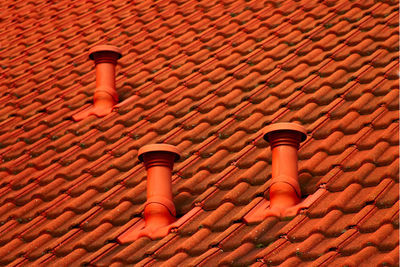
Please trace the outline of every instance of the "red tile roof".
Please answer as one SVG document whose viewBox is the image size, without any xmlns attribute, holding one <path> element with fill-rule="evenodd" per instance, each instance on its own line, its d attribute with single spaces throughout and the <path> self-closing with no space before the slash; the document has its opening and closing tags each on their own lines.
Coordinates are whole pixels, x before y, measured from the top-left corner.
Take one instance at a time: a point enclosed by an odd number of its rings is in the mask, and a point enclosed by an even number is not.
<svg viewBox="0 0 400 267">
<path fill-rule="evenodd" d="M 232 1 L 118 1 L 33 1 L 1 1 L 0 63 L 2 70 L 0 122 L 0 264 L 14 266 L 34 264 L 119 266 L 127 264 L 177 266 L 253 265 L 314 266 L 354 266 L 399 265 L 399 185 L 399 118 L 398 1 L 347 1 Z M 304 197 L 323 187 L 327 190 L 311 207 L 293 218 L 284 220 L 272 217 L 258 223 L 246 224 L 242 218 L 261 201 L 270 184 L 271 158 L 269 145 L 262 139 L 263 129 L 268 124 L 283 121 L 299 122 L 307 128 L 308 137 L 299 150 L 299 176 Z M 175 165 L 173 179 L 174 200 L 179 217 L 198 205 L 199 211 L 188 222 L 161 240 L 142 238 L 128 245 L 120 245 L 115 240 L 140 219 L 146 197 L 145 170 L 136 157 L 139 147 L 156 142 L 164 142 L 178 146 L 182 152 L 181 161 Z M 119 46 L 124 53 L 117 68 L 117 88 L 121 101 L 111 114 L 103 118 L 91 116 L 79 122 L 72 121 L 70 117 L 91 104 L 95 84 L 94 65 L 88 58 L 88 50 L 95 45 L 105 43 Z"/>
</svg>

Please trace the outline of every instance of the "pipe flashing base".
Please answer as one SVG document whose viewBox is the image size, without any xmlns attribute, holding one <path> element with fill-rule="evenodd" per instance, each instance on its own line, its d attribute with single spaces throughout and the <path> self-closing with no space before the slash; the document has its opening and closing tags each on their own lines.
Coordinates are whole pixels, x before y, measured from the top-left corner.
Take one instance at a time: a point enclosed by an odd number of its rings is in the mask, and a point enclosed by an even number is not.
<svg viewBox="0 0 400 267">
<path fill-rule="evenodd" d="M 248 224 L 257 223 L 264 220 L 268 217 L 275 217 L 283 219 L 288 218 L 292 218 L 299 214 L 302 210 L 306 210 L 324 194 L 324 193 L 328 191 L 324 188 L 319 188 L 314 194 L 310 195 L 306 198 L 301 201 L 297 205 L 287 208 L 283 209 L 275 208 L 271 208 L 270 201 L 266 200 L 265 198 L 261 200 L 258 204 L 243 217 L 243 221 Z"/>
<path fill-rule="evenodd" d="M 123 233 L 116 239 L 119 244 L 124 244 L 131 243 L 142 237 L 147 237 L 153 240 L 161 239 L 180 227 L 202 210 L 202 207 L 195 207 L 192 209 L 182 217 L 170 224 L 159 228 L 147 227 L 144 219 L 139 220 L 132 226 Z"/>
</svg>

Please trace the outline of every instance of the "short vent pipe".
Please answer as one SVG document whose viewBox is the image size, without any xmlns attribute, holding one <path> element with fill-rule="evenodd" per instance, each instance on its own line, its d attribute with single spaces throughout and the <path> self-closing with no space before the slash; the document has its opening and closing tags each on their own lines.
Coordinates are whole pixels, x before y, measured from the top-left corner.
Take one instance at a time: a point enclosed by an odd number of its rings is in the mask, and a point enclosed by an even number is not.
<svg viewBox="0 0 400 267">
<path fill-rule="evenodd" d="M 267 127 L 264 139 L 270 143 L 272 152 L 272 181 L 269 192 L 271 209 L 283 210 L 296 205 L 300 202 L 301 194 L 298 178 L 298 160 L 297 153 L 300 143 L 306 139 L 306 130 L 300 125 L 293 123 L 276 123 Z"/>
<path fill-rule="evenodd" d="M 117 47 L 109 45 L 99 45 L 92 48 L 89 52 L 89 58 L 95 62 L 96 74 L 96 87 L 93 99 L 93 105 L 88 109 L 84 110 L 73 116 L 74 121 L 82 120 L 90 115 L 94 115 L 101 117 L 108 115 L 112 110 L 113 106 L 118 103 L 118 96 L 115 84 L 115 70 L 118 59 L 122 56 L 121 50 Z"/>
</svg>

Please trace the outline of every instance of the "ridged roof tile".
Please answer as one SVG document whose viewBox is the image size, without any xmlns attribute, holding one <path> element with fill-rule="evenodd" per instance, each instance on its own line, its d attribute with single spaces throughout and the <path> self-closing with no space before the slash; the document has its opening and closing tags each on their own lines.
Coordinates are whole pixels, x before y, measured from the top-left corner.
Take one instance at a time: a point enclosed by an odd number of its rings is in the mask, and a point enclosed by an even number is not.
<svg viewBox="0 0 400 267">
<path fill-rule="evenodd" d="M 0 211 L 0 264 L 13 266 L 36 265 L 74 266 L 83 264 L 99 266 L 151 265 L 172 266 L 264 265 L 297 266 L 364 266 L 381 265 L 398 266 L 399 154 L 398 5 L 397 1 L 181 1 L 138 1 L 128 4 L 124 1 L 77 2 L 1 1 L 0 66 L 3 70 L 0 88 Z M 271 182 L 271 149 L 262 138 L 264 126 L 283 121 L 299 122 L 307 129 L 308 137 L 299 149 L 299 177 L 303 197 L 314 194 L 320 187 L 327 190 L 308 208 L 290 220 L 271 217 L 256 223 L 245 223 L 243 217 L 262 202 Z M 140 147 L 157 141 L 176 145 L 182 152 L 182 158 L 175 166 L 172 178 L 174 201 L 179 218 L 197 206 L 197 211 L 187 222 L 158 241 L 143 237 L 132 243 L 120 245 L 115 240 L 139 220 L 146 200 L 146 171 L 136 157 Z M 95 87 L 94 63 L 87 59 L 87 50 L 96 45 L 105 43 L 119 46 L 124 53 L 117 66 L 116 85 L 120 100 L 112 113 L 102 119 L 92 116 L 78 122 L 71 121 L 72 116 L 90 105 Z"/>
</svg>

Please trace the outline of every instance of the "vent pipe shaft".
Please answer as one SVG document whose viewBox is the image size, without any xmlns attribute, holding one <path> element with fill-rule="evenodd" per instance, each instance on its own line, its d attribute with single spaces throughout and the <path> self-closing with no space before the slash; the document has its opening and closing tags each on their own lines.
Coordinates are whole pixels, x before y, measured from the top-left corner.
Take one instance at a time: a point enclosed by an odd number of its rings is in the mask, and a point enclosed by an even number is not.
<svg viewBox="0 0 400 267">
<path fill-rule="evenodd" d="M 147 171 L 147 199 L 144 210 L 144 216 L 147 229 L 148 228 L 159 228 L 170 224 L 175 221 L 176 213 L 174 204 L 172 199 L 172 187 L 171 180 L 173 165 L 175 160 L 179 159 L 179 150 L 174 146 L 166 144 L 153 144 L 142 147 L 139 151 L 139 159 L 144 162 L 145 167 Z"/>
<path fill-rule="evenodd" d="M 266 133 L 263 138 L 271 144 L 272 156 L 272 183 L 269 191 L 271 208 L 283 209 L 294 206 L 300 202 L 301 194 L 298 178 L 298 160 L 297 153 L 300 143 L 306 139 L 306 131 L 302 126 L 292 123 L 278 123 L 270 125 L 266 129 Z"/>
<path fill-rule="evenodd" d="M 114 52 L 108 51 L 102 51 L 91 54 L 94 59 L 95 63 L 96 71 L 96 87 L 94 95 L 94 105 L 96 106 L 101 105 L 112 106 L 118 103 L 118 96 L 116 91 L 115 80 L 115 70 L 118 58 L 118 54 Z"/>
</svg>

